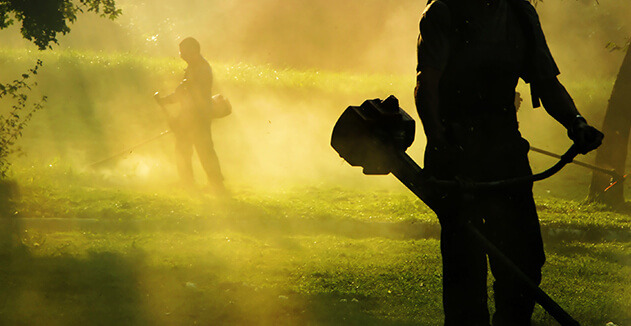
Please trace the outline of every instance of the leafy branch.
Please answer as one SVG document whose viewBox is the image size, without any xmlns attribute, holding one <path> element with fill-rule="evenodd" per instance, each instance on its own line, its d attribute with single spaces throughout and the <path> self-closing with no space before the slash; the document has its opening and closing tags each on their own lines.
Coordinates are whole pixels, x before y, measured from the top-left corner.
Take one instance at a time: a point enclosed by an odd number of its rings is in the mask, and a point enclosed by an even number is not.
<svg viewBox="0 0 631 326">
<path fill-rule="evenodd" d="M 39 1 L 15 0 L 0 0 L 0 30 L 13 24 L 16 20 L 22 22 L 21 33 L 24 38 L 36 44 L 40 50 L 51 48 L 51 43 L 58 43 L 57 36 L 58 32 L 64 35 L 70 32 L 70 28 L 67 23 L 73 23 L 77 20 L 77 15 L 86 11 L 95 13 L 112 20 L 118 17 L 122 11 L 116 7 L 115 0 L 79 0 L 76 3 L 71 0 L 43 0 Z"/>
<path fill-rule="evenodd" d="M 42 60 L 37 60 L 35 67 L 28 70 L 28 72 L 21 75 L 21 78 L 5 84 L 0 83 L 0 100 L 6 97 L 11 99 L 15 102 L 10 108 L 7 116 L 0 114 L 0 179 L 6 178 L 10 165 L 9 156 L 21 151 L 19 147 L 15 148 L 15 143 L 22 135 L 22 131 L 27 124 L 31 119 L 34 113 L 42 108 L 47 99 L 45 95 L 38 103 L 29 104 L 27 93 L 38 84 L 35 82 L 29 83 L 29 78 L 37 74 L 38 69 L 43 65 Z"/>
<path fill-rule="evenodd" d="M 66 34 L 70 32 L 69 23 L 75 23 L 78 14 L 86 12 L 93 12 L 103 17 L 113 20 L 123 13 L 116 6 L 115 0 L 0 0 L 0 30 L 12 25 L 17 21 L 22 23 L 20 30 L 23 38 L 33 42 L 41 50 L 52 48 L 51 43 L 58 44 L 57 33 Z M 6 178 L 7 172 L 11 164 L 8 159 L 10 155 L 21 151 L 14 146 L 16 142 L 22 135 L 22 131 L 35 112 L 41 109 L 46 101 L 46 95 L 37 103 L 29 104 L 27 94 L 37 83 L 29 83 L 28 79 L 37 74 L 38 69 L 42 66 L 42 61 L 38 60 L 34 68 L 30 69 L 18 79 L 6 84 L 0 83 L 0 101 L 4 98 L 11 98 L 14 102 L 7 115 L 0 115 L 0 179 Z"/>
</svg>

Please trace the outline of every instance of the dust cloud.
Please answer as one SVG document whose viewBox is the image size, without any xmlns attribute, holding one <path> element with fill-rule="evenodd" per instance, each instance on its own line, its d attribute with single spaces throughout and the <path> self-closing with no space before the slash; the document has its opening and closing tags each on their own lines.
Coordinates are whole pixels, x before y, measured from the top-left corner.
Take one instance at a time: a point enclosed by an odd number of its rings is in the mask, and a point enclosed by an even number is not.
<svg viewBox="0 0 631 326">
<path fill-rule="evenodd" d="M 169 127 L 152 97 L 154 92 L 170 93 L 182 79 L 185 65 L 178 57 L 178 42 L 191 35 L 201 41 L 202 53 L 215 70 L 215 92 L 224 94 L 233 104 L 233 115 L 212 122 L 213 139 L 228 188 L 237 195 L 242 192 L 319 185 L 361 188 L 378 187 L 406 191 L 392 176 L 368 177 L 342 160 L 329 144 L 332 128 L 344 109 L 368 99 L 397 95 L 403 108 L 417 120 L 416 141 L 407 152 L 421 165 L 425 140 L 413 103 L 418 22 L 426 0 L 150 0 L 116 0 L 124 14 L 116 21 L 100 20 L 89 14 L 79 16 L 69 35 L 62 36 L 56 49 L 41 54 L 44 61 L 33 96 L 48 95 L 47 108 L 38 113 L 28 126 L 20 143 L 26 155 L 15 162 L 14 168 L 57 165 L 97 175 L 114 184 L 166 189 L 177 181 L 173 137 L 164 131 Z M 600 125 L 622 56 L 620 51 L 609 52 L 605 47 L 608 42 L 624 43 L 631 35 L 628 19 L 631 2 L 616 0 L 576 0 L 546 0 L 538 6 L 550 47 L 562 72 L 561 78 L 583 113 L 594 125 Z M 85 292 L 100 294 L 84 312 L 92 317 L 94 308 L 114 304 L 116 318 L 138 302 L 148 302 L 156 308 L 165 299 L 174 306 L 198 307 L 210 304 L 189 304 L 204 299 L 195 292 L 189 296 L 177 295 L 195 288 L 187 267 L 172 266 L 152 276 L 144 266 L 155 267 L 155 263 L 142 261 L 150 256 L 132 256 L 130 261 L 91 254 L 86 261 L 61 261 L 61 269 L 50 259 L 37 266 L 46 273 L 46 284 L 58 281 L 50 277 L 67 274 L 66 279 L 78 279 Z M 541 110 L 529 108 L 528 87 L 519 84 L 524 101 L 519 116 L 522 133 L 534 145 L 559 153 L 570 145 L 564 130 Z M 19 75 L 35 60 L 35 46 L 21 39 L 17 28 L 0 31 L 0 82 Z M 226 262 L 245 264 L 234 269 L 240 273 L 275 263 L 273 259 L 260 265 L 251 263 L 266 256 L 250 258 L 242 254 L 223 258 L 223 246 L 231 240 L 227 238 L 201 243 L 199 255 L 192 256 L 204 281 Z M 206 292 L 220 294 L 212 299 L 231 303 L 230 298 L 240 296 L 256 302 L 270 316 L 277 311 L 269 299 L 279 293 L 261 293 L 238 281 L 232 288 L 209 288 Z M 314 77 L 314 82 L 268 82 L 273 71 L 288 72 L 297 71 L 341 75 L 339 83 Z M 161 257 L 181 257 L 181 246 L 165 246 L 171 242 L 161 240 L 144 244 L 150 254 L 159 253 Z M 102 279 L 111 282 L 112 274 L 130 278 L 108 296 L 93 288 Z M 362 88 L 363 76 L 383 76 L 383 86 Z M 533 156 L 533 170 L 539 171 L 551 165 L 551 160 Z M 17 306 L 30 297 L 13 299 L 19 291 L 12 285 L 8 293 Z M 205 178 L 196 157 L 194 169 L 200 185 Z M 96 282 L 87 277 L 82 264 L 99 267 L 86 270 L 96 272 Z M 126 293 L 139 285 L 142 289 L 142 298 Z M 185 284 L 179 292 L 169 292 L 168 284 Z M 131 251 L 138 252 L 135 241 L 122 240 Z M 249 318 L 249 314 L 235 308 L 234 318 Z M 261 225 L 271 225 L 269 216 L 261 213 Z M 242 226 L 250 223 L 241 216 L 233 218 Z M 257 73 L 245 73 L 249 64 Z M 165 316 L 152 312 L 155 319 Z M 263 275 L 262 269 L 251 274 Z"/>
<path fill-rule="evenodd" d="M 150 139 L 167 129 L 151 96 L 155 90 L 168 94 L 182 78 L 185 64 L 178 59 L 177 45 L 183 37 L 193 36 L 201 42 L 203 54 L 215 69 L 215 91 L 226 95 L 233 104 L 234 114 L 213 123 L 215 144 L 228 184 L 259 184 L 264 187 L 274 184 L 344 182 L 364 184 L 380 183 L 398 186 L 391 178 L 367 178 L 341 160 L 329 145 L 331 130 L 338 116 L 348 105 L 360 105 L 365 99 L 397 95 L 406 111 L 416 117 L 413 99 L 418 19 L 427 1 L 335 1 L 331 0 L 303 1 L 266 0 L 262 1 L 223 0 L 141 1 L 121 0 L 117 2 L 124 14 L 116 22 L 81 15 L 71 33 L 61 37 L 50 65 L 45 65 L 40 86 L 48 91 L 50 108 L 37 119 L 37 129 L 25 133 L 41 142 L 24 140 L 32 146 L 30 156 L 45 161 L 55 157 L 83 167 Z M 562 72 L 561 79 L 575 99 L 579 108 L 595 126 L 601 123 L 609 94 L 622 59 L 622 51 L 611 52 L 605 47 L 608 42 L 623 44 L 631 35 L 626 15 L 630 8 L 625 1 L 549 1 L 539 3 L 538 9 L 550 47 Z M 308 87 L 298 84 L 293 87 L 259 86 L 255 77 L 247 81 L 229 73 L 229 66 L 244 64 L 281 70 L 337 72 L 349 75 L 379 74 L 410 82 L 402 86 L 384 85 L 380 92 L 370 93 L 357 88 L 353 91 L 328 89 L 323 85 Z M 101 170 L 113 177 L 146 178 L 152 176 L 159 180 L 175 180 L 172 137 L 166 135 L 110 162 Z M 529 109 L 528 88 L 522 84 L 518 87 L 525 101 L 519 115 L 523 134 L 533 145 L 546 144 L 550 150 L 561 151 L 569 145 L 564 130 L 541 110 Z M 0 32 L 7 46 L 35 49 L 17 37 L 16 30 Z M 422 161 L 423 134 L 418 123 L 417 140 L 409 152 L 418 162 Z M 89 62 L 77 63 L 64 55 L 83 52 Z M 90 56 L 111 58 L 92 63 Z M 204 175 L 198 165 L 195 171 L 201 180 Z M 73 130 L 63 130 L 64 123 Z M 117 62 L 116 55 L 125 57 Z"/>
</svg>

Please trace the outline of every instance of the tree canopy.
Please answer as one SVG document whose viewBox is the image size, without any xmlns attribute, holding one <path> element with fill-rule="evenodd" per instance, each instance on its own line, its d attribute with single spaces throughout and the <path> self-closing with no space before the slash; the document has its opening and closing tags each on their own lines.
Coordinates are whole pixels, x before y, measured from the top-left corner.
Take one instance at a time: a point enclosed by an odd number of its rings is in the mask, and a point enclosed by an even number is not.
<svg viewBox="0 0 631 326">
<path fill-rule="evenodd" d="M 69 23 L 75 22 L 79 13 L 88 12 L 93 12 L 109 19 L 114 19 L 121 14 L 121 10 L 116 7 L 115 0 L 0 0 L 0 30 L 12 25 L 17 21 L 21 23 L 21 33 L 24 38 L 32 42 L 42 50 L 51 47 L 51 43 L 58 44 L 57 33 L 66 34 L 70 31 Z"/>
</svg>

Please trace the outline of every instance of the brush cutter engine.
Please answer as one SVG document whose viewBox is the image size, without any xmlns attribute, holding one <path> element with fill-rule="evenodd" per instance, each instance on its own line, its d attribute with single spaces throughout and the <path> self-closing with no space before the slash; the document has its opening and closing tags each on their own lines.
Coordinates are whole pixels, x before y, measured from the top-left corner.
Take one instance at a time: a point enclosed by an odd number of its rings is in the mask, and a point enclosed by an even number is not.
<svg viewBox="0 0 631 326">
<path fill-rule="evenodd" d="M 414 142 L 415 126 L 415 121 L 404 111 L 399 106 L 399 100 L 392 95 L 383 101 L 379 99 L 366 100 L 359 106 L 349 106 L 340 117 L 334 128 L 331 143 L 332 147 L 352 166 L 363 166 L 363 174 L 389 174 L 393 169 L 390 155 L 399 152 L 404 152 Z"/>
</svg>

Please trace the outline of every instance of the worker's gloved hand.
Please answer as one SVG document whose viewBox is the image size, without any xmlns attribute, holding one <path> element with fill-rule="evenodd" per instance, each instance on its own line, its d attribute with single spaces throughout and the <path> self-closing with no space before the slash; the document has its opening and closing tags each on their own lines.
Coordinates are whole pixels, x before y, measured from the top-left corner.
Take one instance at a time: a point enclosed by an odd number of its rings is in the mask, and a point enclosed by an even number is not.
<svg viewBox="0 0 631 326">
<path fill-rule="evenodd" d="M 155 92 L 153 97 L 154 99 L 159 105 L 163 105 L 164 103 L 163 104 L 163 99 L 159 93 L 160 92 Z"/>
<path fill-rule="evenodd" d="M 599 147 L 602 143 L 602 139 L 604 138 L 604 134 L 595 128 L 587 124 L 586 120 L 579 115 L 574 121 L 572 125 L 568 130 L 568 134 L 569 138 L 573 140 L 575 145 L 578 150 L 579 154 L 586 154 L 591 151 Z"/>
</svg>

